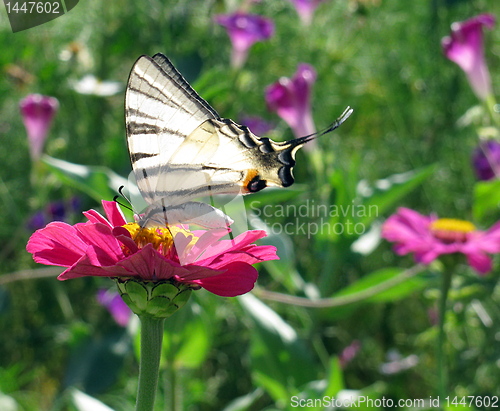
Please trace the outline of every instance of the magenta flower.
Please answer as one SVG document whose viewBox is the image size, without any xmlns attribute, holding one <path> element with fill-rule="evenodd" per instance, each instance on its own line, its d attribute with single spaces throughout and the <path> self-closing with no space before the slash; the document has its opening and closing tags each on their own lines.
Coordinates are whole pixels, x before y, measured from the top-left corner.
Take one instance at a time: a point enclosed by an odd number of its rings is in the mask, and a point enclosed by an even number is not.
<svg viewBox="0 0 500 411">
<path fill-rule="evenodd" d="M 382 228 L 382 237 L 391 242 L 395 242 L 394 250 L 399 256 L 414 252 L 414 258 L 418 263 L 429 264 L 441 255 L 459 253 L 465 255 L 469 265 L 482 275 L 492 270 L 492 262 L 488 254 L 495 254 L 500 252 L 500 221 L 486 231 L 477 230 L 473 224 L 467 221 L 451 219 L 439 219 L 435 216 L 424 216 L 415 211 L 405 208 L 399 208 L 397 213 L 387 219 Z"/>
<path fill-rule="evenodd" d="M 442 39 L 442 45 L 444 53 L 446 57 L 460 66 L 467 76 L 470 85 L 476 95 L 479 99 L 484 100 L 492 94 L 491 79 L 484 57 L 483 42 L 483 26 L 493 29 L 495 22 L 495 17 L 490 14 L 483 14 L 462 22 L 456 22 L 451 25 L 451 36 Z"/>
<path fill-rule="evenodd" d="M 345 347 L 339 356 L 339 361 L 341 368 L 345 368 L 347 364 L 355 358 L 359 351 L 361 347 L 361 344 L 359 340 L 354 340 L 349 346 Z"/>
<path fill-rule="evenodd" d="M 240 124 L 248 127 L 252 133 L 258 136 L 266 135 L 269 131 L 273 129 L 273 125 L 265 120 L 257 116 L 244 116 L 240 118 Z"/>
<path fill-rule="evenodd" d="M 115 202 L 102 201 L 108 219 L 93 210 L 83 213 L 90 221 L 72 226 L 63 222 L 53 222 L 33 234 L 28 242 L 27 249 L 38 263 L 68 267 L 58 278 L 62 280 L 87 276 L 95 276 L 128 279 L 137 278 L 147 282 L 154 282 L 166 280 L 198 288 L 202 287 L 215 294 L 222 296 L 236 296 L 249 292 L 253 287 L 258 275 L 252 264 L 268 260 L 278 259 L 275 246 L 258 246 L 252 243 L 256 240 L 266 236 L 265 231 L 258 230 L 248 231 L 231 240 L 219 240 L 227 233 L 227 229 L 202 230 L 190 232 L 182 226 L 172 226 L 164 228 L 141 229 L 137 223 L 127 223 L 121 211 Z"/>
<path fill-rule="evenodd" d="M 323 0 L 290 0 L 294 5 L 299 16 L 303 24 L 307 26 L 311 24 L 315 10 Z"/>
<path fill-rule="evenodd" d="M 284 77 L 280 78 L 277 82 L 267 87 L 265 93 L 266 102 L 269 110 L 277 113 L 291 127 L 296 138 L 301 137 L 315 133 L 316 129 L 313 121 L 310 100 L 311 89 L 316 79 L 316 72 L 312 66 L 308 64 L 303 63 L 298 66 L 297 71 L 291 79 Z"/>
<path fill-rule="evenodd" d="M 53 118 L 58 109 L 59 105 L 58 101 L 55 97 L 44 96 L 37 94 L 30 94 L 20 102 L 20 108 L 24 124 L 27 131 L 28 139 L 30 148 L 30 152 L 32 160 L 37 160 L 40 156 Z"/>
<path fill-rule="evenodd" d="M 234 68 L 241 68 L 247 59 L 248 51 L 253 44 L 259 41 L 263 41 L 269 39 L 274 33 L 274 24 L 272 20 L 264 17 L 240 11 L 232 14 L 222 15 L 215 16 L 215 22 L 225 27 L 230 38 L 233 47 L 231 59 L 231 63 Z"/>
<path fill-rule="evenodd" d="M 478 180 L 486 181 L 500 176 L 500 143 L 495 140 L 489 140 L 481 143 L 474 151 L 472 157 L 472 163 Z"/>
<path fill-rule="evenodd" d="M 118 292 L 104 289 L 100 289 L 97 294 L 97 301 L 108 310 L 113 317 L 117 324 L 123 327 L 126 327 L 133 313 L 131 309 L 125 303 Z"/>
</svg>

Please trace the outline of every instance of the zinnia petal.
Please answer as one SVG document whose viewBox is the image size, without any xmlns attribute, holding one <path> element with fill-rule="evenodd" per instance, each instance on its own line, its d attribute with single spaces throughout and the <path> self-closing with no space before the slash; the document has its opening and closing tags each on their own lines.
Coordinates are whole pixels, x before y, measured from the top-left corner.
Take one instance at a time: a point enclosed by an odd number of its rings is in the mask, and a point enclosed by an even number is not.
<svg viewBox="0 0 500 411">
<path fill-rule="evenodd" d="M 252 243 L 257 240 L 267 236 L 267 233 L 263 230 L 251 230 L 253 231 L 248 231 L 239 235 L 233 240 L 222 240 L 210 247 L 205 251 L 202 256 L 202 260 L 198 262 L 201 265 L 207 265 L 207 261 L 213 261 L 213 257 L 216 257 L 221 254 L 239 250 Z"/>
<path fill-rule="evenodd" d="M 45 228 L 38 230 L 32 235 L 27 244 L 27 251 L 32 254 L 35 261 L 40 264 L 53 265 L 68 267 L 76 263 L 85 253 L 88 246 L 80 237 L 77 230 L 72 226 L 63 222 L 53 222 L 48 224 Z"/>
<path fill-rule="evenodd" d="M 475 253 L 470 253 L 466 254 L 468 264 L 481 274 L 485 274 L 491 271 L 492 267 L 492 261 L 490 257 L 483 253 L 473 252 Z"/>
<path fill-rule="evenodd" d="M 118 205 L 115 201 L 104 201 L 103 199 L 102 204 L 104 209 L 107 217 L 110 223 L 114 226 L 124 226 L 127 222 L 124 215 L 122 211 Z"/>
<path fill-rule="evenodd" d="M 210 277 L 197 281 L 197 283 L 207 290 L 217 295 L 227 297 L 232 297 L 244 294 L 252 290 L 257 279 L 258 275 L 257 270 L 253 267 L 245 263 L 235 262 L 226 266 L 227 271 L 216 276 Z"/>
</svg>

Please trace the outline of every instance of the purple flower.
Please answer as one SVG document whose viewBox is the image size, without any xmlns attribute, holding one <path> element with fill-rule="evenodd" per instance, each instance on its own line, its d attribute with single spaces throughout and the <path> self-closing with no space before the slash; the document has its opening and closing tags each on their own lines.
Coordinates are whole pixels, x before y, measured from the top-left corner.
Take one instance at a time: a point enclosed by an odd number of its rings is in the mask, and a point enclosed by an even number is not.
<svg viewBox="0 0 500 411">
<path fill-rule="evenodd" d="M 30 231 L 34 231 L 43 228 L 48 223 L 52 221 L 67 221 L 72 219 L 75 213 L 79 213 L 81 210 L 81 200 L 77 195 L 67 201 L 61 200 L 57 200 L 48 204 L 43 210 L 39 210 L 28 219 L 27 224 L 27 229 Z"/>
<path fill-rule="evenodd" d="M 37 94 L 30 94 L 20 102 L 20 108 L 24 124 L 27 131 L 28 139 L 30 147 L 30 152 L 32 160 L 37 160 L 40 156 L 53 118 L 58 109 L 59 105 L 58 101 L 55 97 L 44 96 Z"/>
<path fill-rule="evenodd" d="M 359 340 L 353 340 L 351 344 L 349 346 L 345 347 L 339 357 L 339 360 L 341 368 L 345 368 L 346 365 L 355 358 L 361 347 L 361 344 Z"/>
<path fill-rule="evenodd" d="M 97 297 L 97 301 L 106 308 L 110 312 L 117 324 L 123 327 L 127 326 L 128 323 L 132 314 L 131 310 L 125 303 L 121 297 L 118 292 L 104 289 L 98 291 Z"/>
<path fill-rule="evenodd" d="M 267 87 L 265 93 L 266 102 L 269 110 L 277 113 L 292 129 L 295 137 L 301 137 L 315 133 L 316 131 L 312 116 L 310 100 L 311 89 L 316 79 L 316 72 L 310 64 L 301 63 L 298 67 L 297 71 L 291 79 L 284 77 L 280 78 L 277 82 Z"/>
<path fill-rule="evenodd" d="M 489 140 L 481 143 L 474 151 L 472 157 L 472 162 L 477 178 L 484 181 L 500 177 L 500 142 L 493 140 Z"/>
<path fill-rule="evenodd" d="M 258 136 L 266 135 L 270 130 L 274 128 L 272 124 L 257 116 L 244 116 L 240 118 L 240 124 L 248 127 L 252 133 Z"/>
<path fill-rule="evenodd" d="M 303 24 L 307 26 L 311 24 L 315 10 L 323 0 L 290 0 L 294 5 L 299 16 Z"/>
<path fill-rule="evenodd" d="M 452 61 L 459 65 L 466 74 L 471 87 L 478 98 L 484 100 L 492 94 L 491 79 L 484 57 L 483 42 L 483 26 L 493 29 L 495 22 L 495 17 L 490 14 L 483 14 L 462 22 L 456 22 L 451 25 L 451 36 L 442 39 L 442 45 L 445 56 Z"/>
<path fill-rule="evenodd" d="M 232 43 L 233 48 L 232 52 L 231 61 L 232 66 L 236 68 L 242 67 L 247 57 L 249 48 L 256 42 L 269 39 L 274 33 L 274 24 L 272 20 L 257 15 L 249 14 L 240 11 L 232 14 L 220 15 L 215 16 L 215 22 L 225 27 Z"/>
<path fill-rule="evenodd" d="M 38 211 L 29 218 L 27 224 L 27 229 L 32 232 L 39 229 L 43 228 L 45 226 L 47 222 L 45 216 L 45 215 L 42 211 Z"/>
<path fill-rule="evenodd" d="M 56 201 L 51 203 L 50 203 L 47 209 L 48 212 L 52 218 L 52 221 L 65 221 L 66 212 L 66 208 L 64 202 L 62 201 Z"/>
</svg>

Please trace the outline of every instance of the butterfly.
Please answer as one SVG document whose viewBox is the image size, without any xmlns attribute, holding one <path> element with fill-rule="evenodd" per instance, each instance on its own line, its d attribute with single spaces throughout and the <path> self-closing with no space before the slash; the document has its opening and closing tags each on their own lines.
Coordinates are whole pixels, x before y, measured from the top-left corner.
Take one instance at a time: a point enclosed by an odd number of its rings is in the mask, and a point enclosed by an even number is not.
<svg viewBox="0 0 500 411">
<path fill-rule="evenodd" d="M 255 136 L 247 127 L 223 118 L 195 91 L 175 68 L 167 57 L 159 53 L 151 57 L 143 55 L 135 62 L 128 80 L 125 99 L 125 110 L 127 141 L 131 162 L 137 185 L 148 207 L 140 219 L 141 226 L 151 226 L 181 223 L 192 223 L 205 227 L 226 227 L 232 220 L 220 210 L 205 202 L 193 200 L 220 194 L 233 195 L 255 193 L 269 186 L 287 187 L 294 183 L 292 172 L 295 162 L 295 154 L 298 149 L 318 135 L 316 134 L 278 143 L 268 138 Z M 344 112 L 323 134 L 340 126 L 353 113 L 349 106 Z"/>
</svg>

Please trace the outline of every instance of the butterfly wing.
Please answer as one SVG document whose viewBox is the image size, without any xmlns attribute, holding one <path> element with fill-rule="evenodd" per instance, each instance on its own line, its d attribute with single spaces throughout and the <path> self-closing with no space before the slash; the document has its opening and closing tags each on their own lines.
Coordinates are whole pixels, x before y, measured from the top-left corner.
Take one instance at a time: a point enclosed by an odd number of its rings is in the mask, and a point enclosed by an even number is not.
<svg viewBox="0 0 500 411">
<path fill-rule="evenodd" d="M 201 124 L 210 119 L 219 119 L 217 112 L 211 108 L 209 104 L 198 95 L 177 71 L 166 57 L 161 54 L 157 54 L 152 58 L 145 56 L 140 57 L 133 66 L 129 77 L 125 100 L 126 125 L 128 146 L 132 165 L 138 186 L 144 198 L 149 205 L 158 201 L 162 196 L 161 192 L 166 190 L 158 190 L 158 181 L 171 156 L 191 133 Z"/>
</svg>

